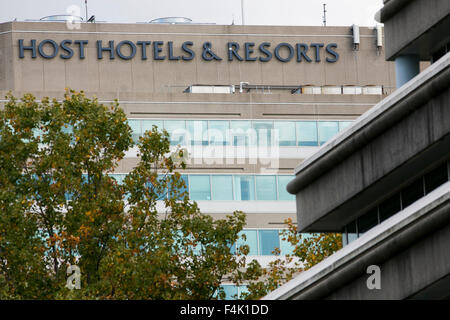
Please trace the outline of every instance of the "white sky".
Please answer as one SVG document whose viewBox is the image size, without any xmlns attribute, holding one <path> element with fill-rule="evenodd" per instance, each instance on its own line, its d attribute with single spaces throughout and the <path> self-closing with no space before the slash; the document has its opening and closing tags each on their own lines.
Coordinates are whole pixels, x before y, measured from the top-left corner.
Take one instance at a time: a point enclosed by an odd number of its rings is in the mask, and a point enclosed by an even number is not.
<svg viewBox="0 0 450 320">
<path fill-rule="evenodd" d="M 382 7 L 383 0 L 244 0 L 245 25 L 309 25 L 318 26 L 322 25 L 323 3 L 327 3 L 327 26 L 348 26 L 354 24 L 365 26 L 375 26 L 374 14 Z M 182 16 L 190 18 L 195 22 L 204 23 L 212 23 L 230 25 L 234 19 L 235 24 L 242 24 L 241 9 L 241 0 L 88 0 L 89 17 L 95 14 L 97 21 L 132 23 L 137 22 L 147 22 L 155 18 L 171 16 Z M 13 20 L 38 19 L 47 15 L 60 14 L 65 14 L 74 9 L 80 11 L 79 15 L 85 18 L 85 9 L 84 0 L 0 0 L 0 23 Z"/>
</svg>

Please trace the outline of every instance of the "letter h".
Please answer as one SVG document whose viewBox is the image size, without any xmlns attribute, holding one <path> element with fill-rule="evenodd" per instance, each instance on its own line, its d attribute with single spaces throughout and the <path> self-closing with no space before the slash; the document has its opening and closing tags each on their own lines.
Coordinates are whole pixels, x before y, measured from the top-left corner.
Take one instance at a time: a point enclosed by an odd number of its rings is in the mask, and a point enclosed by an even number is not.
<svg viewBox="0 0 450 320">
<path fill-rule="evenodd" d="M 34 39 L 31 40 L 31 45 L 29 46 L 24 46 L 23 41 L 24 41 L 23 39 L 19 39 L 19 58 L 24 58 L 24 51 L 27 50 L 31 50 L 32 52 L 32 58 L 36 58 L 36 40 Z"/>
<path fill-rule="evenodd" d="M 114 59 L 114 41 L 112 40 L 109 41 L 109 46 L 107 47 L 102 47 L 102 40 L 98 40 L 97 43 L 97 55 L 98 59 L 103 59 L 103 51 L 109 51 L 110 55 L 110 59 Z"/>
</svg>

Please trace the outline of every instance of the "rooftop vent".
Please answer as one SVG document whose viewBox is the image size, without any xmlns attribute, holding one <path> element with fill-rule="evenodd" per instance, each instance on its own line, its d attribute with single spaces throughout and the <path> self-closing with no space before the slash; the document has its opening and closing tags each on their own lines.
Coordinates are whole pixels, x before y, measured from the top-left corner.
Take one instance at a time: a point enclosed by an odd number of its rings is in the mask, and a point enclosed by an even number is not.
<svg viewBox="0 0 450 320">
<path fill-rule="evenodd" d="M 187 24 L 192 23 L 192 20 L 188 18 L 184 17 L 161 17 L 163 18 L 158 18 L 150 21 L 149 23 L 158 24 Z"/>
<path fill-rule="evenodd" d="M 40 19 L 40 21 L 44 21 L 61 22 L 67 22 L 67 21 L 71 22 L 76 21 L 74 22 L 79 22 L 83 21 L 83 18 L 79 16 L 71 15 L 50 15 L 52 16 L 47 16 Z"/>
</svg>

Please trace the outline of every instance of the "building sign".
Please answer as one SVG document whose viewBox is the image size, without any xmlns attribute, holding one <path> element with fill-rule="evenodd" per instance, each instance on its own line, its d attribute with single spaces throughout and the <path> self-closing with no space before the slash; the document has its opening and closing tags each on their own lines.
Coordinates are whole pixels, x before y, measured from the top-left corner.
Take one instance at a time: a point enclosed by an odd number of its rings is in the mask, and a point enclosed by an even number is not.
<svg viewBox="0 0 450 320">
<path fill-rule="evenodd" d="M 247 42 L 240 44 L 236 42 L 228 42 L 225 48 L 214 48 L 211 42 L 205 42 L 196 50 L 193 41 L 184 41 L 179 48 L 174 48 L 173 42 L 143 40 L 134 42 L 129 40 L 124 40 L 116 43 L 112 40 L 105 42 L 97 39 L 96 46 L 97 59 L 115 59 L 130 60 L 134 58 L 145 60 L 149 59 L 158 60 L 173 60 L 188 61 L 193 60 L 198 53 L 204 61 L 220 61 L 224 59 L 231 61 L 256 61 L 267 62 L 273 59 L 283 62 L 295 61 L 300 62 L 322 62 L 333 63 L 339 60 L 336 43 L 312 43 L 308 44 L 302 43 L 291 44 L 287 43 L 281 43 L 274 45 L 268 42 L 257 43 Z M 38 42 L 35 38 L 25 43 L 24 39 L 19 39 L 19 58 L 25 58 L 26 52 L 30 52 L 32 58 L 39 56 L 45 59 L 51 59 L 55 58 L 68 59 L 75 57 L 86 59 L 86 48 L 89 43 L 89 40 L 63 40 L 59 43 L 49 38 Z M 182 54 L 174 54 L 177 49 Z"/>
</svg>

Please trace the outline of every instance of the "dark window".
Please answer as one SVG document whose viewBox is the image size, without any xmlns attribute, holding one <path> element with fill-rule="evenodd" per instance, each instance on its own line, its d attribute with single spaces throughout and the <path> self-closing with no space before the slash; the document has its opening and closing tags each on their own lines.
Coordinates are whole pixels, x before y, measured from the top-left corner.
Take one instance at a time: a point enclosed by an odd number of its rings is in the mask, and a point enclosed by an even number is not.
<svg viewBox="0 0 450 320">
<path fill-rule="evenodd" d="M 444 163 L 444 164 L 438 167 L 427 174 L 425 176 L 425 188 L 426 194 L 427 194 L 438 187 L 442 184 L 448 181 L 447 164 L 448 163 Z"/>
<path fill-rule="evenodd" d="M 438 60 L 448 52 L 450 51 L 450 43 L 448 43 L 448 44 L 442 47 L 436 51 L 432 54 L 432 63 L 436 62 Z"/>
<path fill-rule="evenodd" d="M 400 193 L 398 193 L 386 200 L 379 205 L 379 210 L 380 222 L 381 222 L 387 219 L 396 213 L 400 211 Z"/>
<path fill-rule="evenodd" d="M 371 210 L 362 216 L 358 218 L 357 222 L 358 228 L 358 234 L 361 235 L 370 229 L 378 224 L 378 208 L 376 207 Z"/>
<path fill-rule="evenodd" d="M 406 187 L 401 191 L 402 201 L 402 208 L 404 208 L 408 206 L 420 198 L 424 196 L 424 192 L 423 177 L 420 177 L 420 178 L 413 182 L 413 183 Z"/>
<path fill-rule="evenodd" d="M 357 236 L 356 223 L 357 222 L 353 221 L 346 226 L 347 236 L 348 243 L 349 243 L 357 239 Z"/>
</svg>

